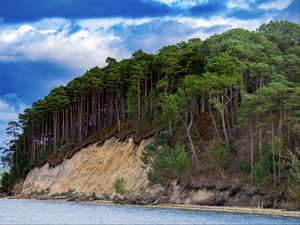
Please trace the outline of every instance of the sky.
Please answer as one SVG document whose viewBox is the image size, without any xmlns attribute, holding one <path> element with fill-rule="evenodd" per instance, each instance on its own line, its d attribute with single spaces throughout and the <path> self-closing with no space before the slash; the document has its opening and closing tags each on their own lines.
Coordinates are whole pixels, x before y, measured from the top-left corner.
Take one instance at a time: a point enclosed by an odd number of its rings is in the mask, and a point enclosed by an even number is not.
<svg viewBox="0 0 300 225">
<path fill-rule="evenodd" d="M 141 49 L 146 52 L 153 53 L 163 46 L 180 42 L 196 37 L 204 39 L 215 33 L 220 33 L 232 28 L 243 28 L 251 30 L 257 29 L 261 24 L 274 20 L 287 20 L 299 24 L 299 0 L 0 0 L 0 147 L 7 138 L 5 134 L 5 127 L 9 121 L 18 119 L 18 114 L 31 105 L 34 101 L 47 95 L 53 87 L 65 84 L 73 78 L 80 75 L 93 66 L 105 66 L 105 59 L 109 56 L 119 60 L 131 56 L 132 52 Z"/>
</svg>

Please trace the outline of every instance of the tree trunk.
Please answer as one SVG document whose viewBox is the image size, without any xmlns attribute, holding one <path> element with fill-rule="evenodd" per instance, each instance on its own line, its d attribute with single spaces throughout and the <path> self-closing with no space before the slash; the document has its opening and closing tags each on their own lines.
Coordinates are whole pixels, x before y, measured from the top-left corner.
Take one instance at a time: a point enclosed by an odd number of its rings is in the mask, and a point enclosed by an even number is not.
<svg viewBox="0 0 300 225">
<path fill-rule="evenodd" d="M 275 156 L 274 141 L 274 128 L 273 119 L 271 122 L 271 143 L 272 153 L 273 169 L 273 184 L 275 188 L 277 187 L 276 174 Z"/>
<path fill-rule="evenodd" d="M 253 146 L 253 132 L 252 123 L 250 123 L 250 143 L 251 159 L 251 185 L 253 185 L 254 181 L 254 161 Z"/>
<path fill-rule="evenodd" d="M 220 110 L 221 117 L 223 130 L 224 134 L 225 144 L 228 151 L 229 148 L 229 141 L 228 137 L 227 132 L 225 121 L 225 119 L 224 110 Z"/>
<path fill-rule="evenodd" d="M 263 128 L 259 127 L 259 149 L 260 159 L 262 159 L 262 129 Z"/>
<path fill-rule="evenodd" d="M 115 100 L 116 111 L 117 113 L 117 117 L 118 131 L 119 133 L 121 130 L 121 126 L 120 121 L 119 110 L 117 101 Z"/>
<path fill-rule="evenodd" d="M 182 121 L 186 129 L 187 134 L 190 145 L 190 146 L 193 156 L 195 164 L 195 170 L 196 174 L 199 174 L 200 172 L 200 164 L 196 153 L 192 139 L 190 132 L 193 122 L 193 114 L 191 110 L 192 109 L 189 109 L 190 115 L 191 116 L 190 121 L 188 127 L 187 125 L 182 117 L 181 118 Z"/>
<path fill-rule="evenodd" d="M 140 130 L 141 114 L 141 106 L 140 91 L 140 81 L 138 78 L 138 129 L 137 133 L 139 134 Z"/>
<path fill-rule="evenodd" d="M 209 107 L 209 111 L 214 127 L 214 128 L 219 140 L 222 140 L 218 131 L 217 125 L 211 110 L 211 107 L 209 103 L 208 109 Z"/>
</svg>

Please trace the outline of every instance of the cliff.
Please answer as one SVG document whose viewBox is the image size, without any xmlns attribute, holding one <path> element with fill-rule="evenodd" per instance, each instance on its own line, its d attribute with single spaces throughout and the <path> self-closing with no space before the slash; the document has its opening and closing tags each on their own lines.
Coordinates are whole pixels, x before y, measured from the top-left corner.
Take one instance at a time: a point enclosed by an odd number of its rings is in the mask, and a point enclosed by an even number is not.
<svg viewBox="0 0 300 225">
<path fill-rule="evenodd" d="M 199 205 L 214 206 L 226 206 L 253 207 L 262 206 L 265 208 L 281 208 L 295 210 L 299 210 L 299 205 L 294 202 L 288 202 L 284 193 L 267 193 L 266 191 L 243 185 L 239 179 L 229 180 L 225 180 L 215 179 L 211 176 L 192 177 L 186 182 L 180 182 L 175 179 L 164 185 L 156 184 L 149 186 L 146 171 L 141 166 L 142 163 L 140 157 L 145 145 L 149 143 L 150 139 L 143 140 L 139 144 L 135 143 L 132 136 L 122 141 L 113 137 L 108 139 L 103 143 L 98 142 L 88 146 L 76 152 L 71 159 L 66 159 L 59 165 L 52 167 L 47 163 L 40 167 L 36 167 L 30 171 L 25 180 L 16 184 L 12 191 L 18 194 L 19 197 L 44 199 L 65 199 L 73 201 L 102 200 L 111 200 L 117 203 L 124 203 L 145 205 L 162 204 Z M 125 186 L 126 192 L 123 196 L 115 192 L 115 183 L 118 178 L 123 178 L 127 181 Z"/>
<path fill-rule="evenodd" d="M 71 159 L 67 159 L 61 164 L 55 167 L 50 167 L 48 163 L 40 167 L 37 167 L 30 171 L 23 183 L 21 195 L 29 196 L 33 193 L 42 193 L 47 196 L 59 195 L 68 191 L 80 195 L 88 196 L 93 194 L 98 196 L 107 193 L 113 193 L 115 181 L 119 178 L 125 178 L 126 182 L 126 189 L 138 192 L 147 185 L 147 178 L 146 173 L 141 167 L 141 163 L 140 156 L 143 148 L 147 141 L 143 141 L 137 146 L 131 137 L 122 142 L 119 141 L 115 138 L 109 138 L 100 147 L 96 143 L 86 147 L 75 153 Z"/>
</svg>

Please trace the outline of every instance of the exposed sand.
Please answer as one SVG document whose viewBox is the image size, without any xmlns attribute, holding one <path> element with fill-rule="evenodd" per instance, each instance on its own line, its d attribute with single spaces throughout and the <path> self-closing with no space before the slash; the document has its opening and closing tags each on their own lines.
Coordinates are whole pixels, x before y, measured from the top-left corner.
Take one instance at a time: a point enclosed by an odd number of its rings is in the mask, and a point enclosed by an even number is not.
<svg viewBox="0 0 300 225">
<path fill-rule="evenodd" d="M 168 204 L 164 204 L 162 205 L 156 205 L 146 206 L 144 207 L 163 208 L 181 209 L 190 210 L 213 211 L 223 212 L 242 213 L 258 214 L 269 215 L 285 216 L 290 217 L 299 217 L 300 220 L 300 211 L 288 211 L 280 209 L 266 209 L 260 208 L 240 207 L 236 207 L 216 206 L 208 206 L 190 205 L 186 205 Z"/>
</svg>

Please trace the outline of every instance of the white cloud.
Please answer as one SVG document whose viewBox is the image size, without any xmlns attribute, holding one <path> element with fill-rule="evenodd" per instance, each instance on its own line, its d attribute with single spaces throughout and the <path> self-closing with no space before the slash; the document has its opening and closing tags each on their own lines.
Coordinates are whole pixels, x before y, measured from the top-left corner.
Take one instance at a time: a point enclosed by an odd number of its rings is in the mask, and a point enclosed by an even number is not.
<svg viewBox="0 0 300 225">
<path fill-rule="evenodd" d="M 54 19 L 56 20 L 45 20 L 31 24 L 23 24 L 18 27 L 4 28 L 0 28 L 0 60 L 5 61 L 20 59 L 50 61 L 58 63 L 71 68 L 85 69 L 97 65 L 103 65 L 106 57 L 110 56 L 118 58 L 124 57 L 128 55 L 121 43 L 121 38 L 110 32 L 104 31 L 100 26 L 98 30 L 88 29 L 88 27 L 81 28 L 78 30 L 74 30 L 70 21 Z"/>
<path fill-rule="evenodd" d="M 95 31 L 100 30 L 106 31 L 106 32 L 114 26 L 118 25 L 119 26 L 125 26 L 123 27 L 132 26 L 136 26 L 151 22 L 155 20 L 157 18 L 148 18 L 148 17 L 136 19 L 132 19 L 126 18 L 126 19 L 119 17 L 117 18 L 112 18 L 92 19 L 88 19 L 78 20 L 77 22 L 79 26 L 83 29 L 87 29 Z"/>
<path fill-rule="evenodd" d="M 151 1 L 159 2 L 165 4 L 169 5 L 170 6 L 177 6 L 185 8 L 191 7 L 204 2 L 208 2 L 208 0 L 150 0 Z M 148 1 L 149 1 L 149 0 L 145 0 Z"/>
<path fill-rule="evenodd" d="M 0 97 L 0 147 L 4 145 L 4 141 L 9 139 L 6 134 L 5 130 L 9 121 L 17 121 L 19 113 L 21 113 L 28 107 L 25 103 L 21 101 L 17 95 L 13 93 Z"/>
<path fill-rule="evenodd" d="M 221 16 L 216 16 L 208 19 L 200 18 L 178 16 L 176 17 L 166 17 L 144 18 L 139 19 L 117 18 L 91 19 L 76 20 L 58 19 L 60 18 L 44 19 L 33 23 L 6 25 L 0 28 L 0 60 L 5 62 L 18 60 L 49 61 L 73 69 L 73 71 L 83 71 L 97 65 L 103 66 L 105 61 L 108 56 L 120 59 L 130 56 L 132 49 L 146 49 L 154 51 L 166 44 L 172 44 L 195 37 L 199 37 L 203 39 L 214 33 L 225 31 L 224 29 L 240 27 L 252 30 L 256 29 L 261 23 L 267 22 L 270 18 L 263 18 L 248 20 L 243 20 L 231 18 L 225 18 Z M 219 26 L 220 30 L 208 29 L 214 26 Z"/>
<path fill-rule="evenodd" d="M 258 6 L 258 8 L 266 10 L 271 9 L 283 10 L 284 9 L 288 7 L 293 1 L 291 0 L 277 0 L 275 1 L 264 3 Z"/>
<path fill-rule="evenodd" d="M 0 123 L 3 123 L 18 119 L 18 115 L 19 113 L 24 111 L 24 109 L 28 108 L 28 106 L 20 100 L 18 96 L 15 94 L 11 93 L 4 96 L 0 97 Z"/>
<path fill-rule="evenodd" d="M 229 9 L 236 8 L 246 9 L 250 9 L 250 4 L 254 2 L 254 0 L 228 0 L 226 4 L 226 5 Z"/>
<path fill-rule="evenodd" d="M 9 104 L 6 102 L 0 99 L 0 122 L 11 121 L 11 120 L 15 120 L 19 117 L 16 116 L 18 115 L 14 107 Z"/>
</svg>

